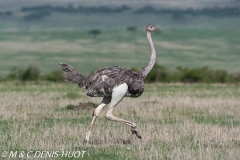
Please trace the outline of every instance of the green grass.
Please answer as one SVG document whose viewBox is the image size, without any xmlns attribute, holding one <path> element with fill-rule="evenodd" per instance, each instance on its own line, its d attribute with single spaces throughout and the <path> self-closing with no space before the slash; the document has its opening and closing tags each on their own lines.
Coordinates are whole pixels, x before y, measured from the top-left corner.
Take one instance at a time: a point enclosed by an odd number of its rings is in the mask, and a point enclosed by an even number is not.
<svg viewBox="0 0 240 160">
<path fill-rule="evenodd" d="M 117 65 L 123 66 L 129 68 L 142 68 L 147 65 L 149 59 L 150 49 L 147 42 L 144 31 L 139 31 L 132 33 L 122 30 L 116 31 L 104 31 L 96 38 L 94 38 L 86 32 L 69 31 L 61 32 L 40 32 L 18 33 L 1 33 L 0 42 L 0 76 L 6 76 L 12 67 L 24 68 L 30 65 L 34 65 L 40 69 L 42 73 L 50 72 L 54 70 L 59 70 L 57 62 L 64 62 L 72 65 L 85 75 L 87 75 L 94 70 L 108 66 Z M 194 30 L 164 30 L 160 33 L 155 32 L 152 36 L 157 53 L 157 62 L 162 65 L 170 69 L 180 66 L 197 67 L 208 66 L 213 69 L 223 69 L 232 72 L 239 72 L 240 65 L 239 61 L 240 53 L 239 55 L 240 30 Z"/>
<path fill-rule="evenodd" d="M 94 108 L 101 100 L 101 98 L 91 98 L 86 96 L 83 90 L 74 85 L 62 83 L 55 83 L 43 82 L 22 84 L 18 82 L 7 82 L 0 84 L 0 152 L 7 151 L 67 151 L 87 151 L 83 158 L 84 159 L 175 159 L 239 159 L 240 152 L 240 136 L 239 132 L 240 122 L 240 113 L 239 109 L 240 103 L 240 89 L 238 85 L 202 84 L 147 84 L 145 91 L 141 97 L 137 98 L 126 98 L 118 105 L 114 111 L 114 115 L 136 123 L 143 138 L 142 141 L 132 134 L 129 127 L 119 123 L 108 121 L 105 117 L 108 106 L 105 107 L 97 120 L 88 146 L 81 145 L 91 119 L 91 115 Z M 92 106 L 85 109 L 74 110 L 73 107 L 81 103 L 90 103 Z M 59 157 L 55 159 L 73 159 L 75 158 Z"/>
</svg>

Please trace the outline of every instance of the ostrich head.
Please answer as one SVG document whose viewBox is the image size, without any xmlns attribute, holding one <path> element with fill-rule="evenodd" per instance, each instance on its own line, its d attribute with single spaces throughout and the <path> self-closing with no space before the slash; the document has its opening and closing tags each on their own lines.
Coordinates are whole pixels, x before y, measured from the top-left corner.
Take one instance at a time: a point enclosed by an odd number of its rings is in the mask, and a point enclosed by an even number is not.
<svg viewBox="0 0 240 160">
<path fill-rule="evenodd" d="M 158 30 L 158 28 L 153 25 L 152 26 L 151 24 L 147 26 L 146 30 L 150 32 L 152 32 L 156 30 Z"/>
</svg>

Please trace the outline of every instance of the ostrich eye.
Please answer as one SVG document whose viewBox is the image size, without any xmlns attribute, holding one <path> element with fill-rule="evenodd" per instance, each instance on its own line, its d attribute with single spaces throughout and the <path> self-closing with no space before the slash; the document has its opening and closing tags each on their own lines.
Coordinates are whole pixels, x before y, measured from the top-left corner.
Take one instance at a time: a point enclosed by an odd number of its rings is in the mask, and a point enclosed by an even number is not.
<svg viewBox="0 0 240 160">
<path fill-rule="evenodd" d="M 149 27 L 152 28 L 152 26 Z"/>
</svg>

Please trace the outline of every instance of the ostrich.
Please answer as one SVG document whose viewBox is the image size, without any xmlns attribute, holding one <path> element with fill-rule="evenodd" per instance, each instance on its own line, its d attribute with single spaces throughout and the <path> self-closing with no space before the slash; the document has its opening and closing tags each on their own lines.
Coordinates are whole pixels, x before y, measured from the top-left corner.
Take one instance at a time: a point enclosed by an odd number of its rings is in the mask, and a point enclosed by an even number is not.
<svg viewBox="0 0 240 160">
<path fill-rule="evenodd" d="M 110 106 L 106 114 L 106 117 L 108 120 L 115 121 L 125 124 L 131 127 L 131 132 L 141 139 L 142 138 L 140 134 L 137 129 L 137 125 L 134 123 L 114 116 L 113 111 L 117 104 L 121 102 L 124 97 L 139 97 L 143 93 L 144 89 L 144 80 L 152 68 L 155 62 L 156 56 L 156 52 L 152 40 L 151 36 L 151 32 L 159 29 L 152 25 L 148 25 L 146 29 L 146 33 L 147 39 L 149 43 L 151 51 L 151 55 L 150 60 L 147 66 L 140 71 L 139 72 L 135 72 L 122 67 L 116 66 L 105 68 L 100 69 L 96 71 L 92 74 L 87 77 L 82 76 L 77 70 L 68 64 L 60 63 L 59 64 L 64 72 L 65 81 L 72 83 L 76 83 L 81 88 L 85 88 L 87 96 L 94 97 L 103 97 L 103 98 L 99 106 L 93 111 L 92 116 L 92 120 L 83 142 L 83 144 L 87 144 L 93 129 L 93 126 L 102 109 L 108 104 L 110 103 Z"/>
</svg>

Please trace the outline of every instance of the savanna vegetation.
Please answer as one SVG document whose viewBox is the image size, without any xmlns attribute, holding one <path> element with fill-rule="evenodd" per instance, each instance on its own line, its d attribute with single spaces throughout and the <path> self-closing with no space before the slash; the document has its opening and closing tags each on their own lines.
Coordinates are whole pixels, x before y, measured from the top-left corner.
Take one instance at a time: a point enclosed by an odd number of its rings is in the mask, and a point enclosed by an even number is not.
<svg viewBox="0 0 240 160">
<path fill-rule="evenodd" d="M 240 83 L 240 73 L 227 73 L 227 71 L 223 70 L 213 70 L 206 66 L 207 67 L 196 68 L 192 69 L 187 67 L 182 67 L 180 66 L 176 68 L 176 69 L 172 71 L 168 70 L 164 67 L 158 64 L 155 64 L 152 70 L 149 74 L 145 81 L 147 83 L 159 82 L 166 83 L 180 83 L 178 82 L 187 83 L 236 83 L 236 84 Z M 49 73 L 44 74 L 40 75 L 40 71 L 37 67 L 31 66 L 30 66 L 25 69 L 18 69 L 14 67 L 5 78 L 1 78 L 0 80 L 3 81 L 16 81 L 16 80 L 24 82 L 29 81 L 42 81 L 63 82 L 64 80 L 61 70 L 60 69 Z M 132 68 L 133 71 L 138 71 L 138 69 L 136 69 Z"/>
<path fill-rule="evenodd" d="M 206 160 L 219 159 L 227 159 L 236 160 L 240 158 L 240 114 L 239 109 L 240 103 L 239 99 L 240 91 L 239 86 L 222 84 L 163 84 L 155 83 L 146 85 L 145 91 L 141 97 L 137 98 L 125 98 L 116 108 L 114 112 L 116 116 L 132 121 L 136 123 L 143 137 L 142 141 L 132 134 L 129 127 L 119 123 L 109 121 L 104 117 L 108 106 L 103 110 L 96 122 L 89 146 L 83 146 L 82 143 L 89 124 L 91 120 L 91 113 L 101 100 L 101 98 L 91 98 L 86 96 L 83 90 L 81 90 L 75 85 L 60 83 L 45 82 L 20 84 L 17 82 L 2 82 L 0 85 L 0 101 L 1 105 L 0 110 L 0 151 L 33 151 L 34 154 L 37 151 L 87 151 L 82 159 L 100 160 L 111 159 L 134 159 L 138 160 L 155 159 L 202 159 Z M 75 158 L 59 157 L 55 159 L 73 159 Z"/>
<path fill-rule="evenodd" d="M 195 9 L 156 8 L 149 6 L 137 8 L 132 8 L 125 5 L 116 7 L 96 6 L 92 7 L 71 5 L 49 5 L 31 6 L 19 8 L 19 4 L 15 3 L 18 7 L 12 10 L 4 10 L 0 12 L 1 32 L 0 45 L 0 153 L 14 151 L 31 151 L 35 152 L 40 151 L 87 151 L 82 159 L 96 160 L 115 159 L 144 160 L 149 159 L 202 159 L 206 160 L 219 159 L 227 159 L 236 160 L 240 159 L 240 90 L 239 86 L 240 78 L 239 46 L 240 40 L 239 23 L 237 19 L 239 15 L 239 7 L 222 7 Z M 109 121 L 104 117 L 108 106 L 105 107 L 96 122 L 89 146 L 83 146 L 82 142 L 90 122 L 92 112 L 98 105 L 102 98 L 88 98 L 83 90 L 74 85 L 63 83 L 62 73 L 57 63 L 62 62 L 72 65 L 85 76 L 100 68 L 116 65 L 138 71 L 148 64 L 150 50 L 143 30 L 146 24 L 154 22 L 162 30 L 151 35 L 157 52 L 156 64 L 146 79 L 145 91 L 140 98 L 125 98 L 116 108 L 114 115 L 136 123 L 143 139 L 141 140 L 131 134 L 131 129 L 125 125 Z M 77 158 L 58 157 L 54 159 L 75 159 Z"/>
<path fill-rule="evenodd" d="M 0 39 L 0 69 L 0 76 L 2 80 L 20 79 L 21 80 L 46 80 L 59 81 L 61 73 L 60 69 L 57 63 L 62 62 L 72 65 L 77 69 L 85 76 L 100 68 L 116 65 L 125 67 L 130 69 L 139 70 L 146 66 L 149 59 L 150 49 L 144 33 L 131 26 L 124 31 L 102 31 L 98 29 L 85 32 L 46 32 L 16 33 L 12 32 L 6 33 L 2 33 Z M 157 53 L 156 64 L 146 82 L 172 82 L 209 83 L 213 82 L 222 83 L 234 83 L 239 82 L 239 70 L 240 66 L 239 59 L 239 38 L 240 32 L 237 30 L 165 30 L 161 32 L 157 32 L 152 35 Z M 134 28 L 134 31 L 129 32 L 129 28 Z"/>
</svg>

